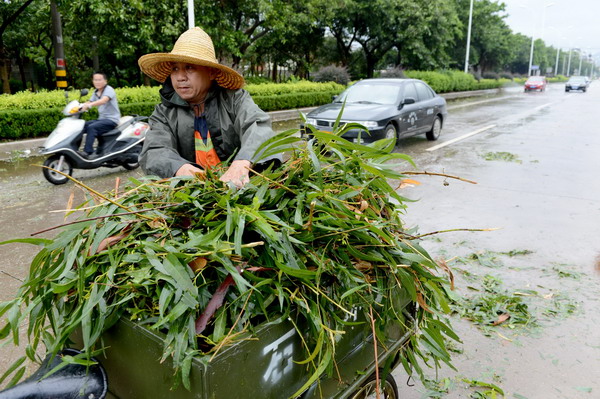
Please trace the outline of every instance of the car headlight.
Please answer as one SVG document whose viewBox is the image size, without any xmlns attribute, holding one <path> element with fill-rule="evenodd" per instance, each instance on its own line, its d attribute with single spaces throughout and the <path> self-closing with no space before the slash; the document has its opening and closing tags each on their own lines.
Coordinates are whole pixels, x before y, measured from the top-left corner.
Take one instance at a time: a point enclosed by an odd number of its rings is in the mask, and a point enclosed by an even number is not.
<svg viewBox="0 0 600 399">
<path fill-rule="evenodd" d="M 306 124 L 310 124 L 311 125 L 316 126 L 316 122 L 317 123 L 315 118 L 306 118 Z"/>
<path fill-rule="evenodd" d="M 378 122 L 376 121 L 360 121 L 356 122 L 366 127 L 367 128 L 375 128 L 379 126 Z"/>
</svg>

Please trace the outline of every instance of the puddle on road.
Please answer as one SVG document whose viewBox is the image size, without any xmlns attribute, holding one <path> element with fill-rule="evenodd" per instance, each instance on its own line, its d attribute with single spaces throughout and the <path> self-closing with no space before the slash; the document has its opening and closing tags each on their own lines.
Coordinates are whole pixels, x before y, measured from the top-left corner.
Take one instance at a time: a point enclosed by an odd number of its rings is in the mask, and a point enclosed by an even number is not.
<svg viewBox="0 0 600 399">
<path fill-rule="evenodd" d="M 278 133 L 291 129 L 299 129 L 301 122 L 300 118 L 296 119 L 283 121 L 277 121 L 272 123 L 272 127 L 275 132 Z"/>
</svg>

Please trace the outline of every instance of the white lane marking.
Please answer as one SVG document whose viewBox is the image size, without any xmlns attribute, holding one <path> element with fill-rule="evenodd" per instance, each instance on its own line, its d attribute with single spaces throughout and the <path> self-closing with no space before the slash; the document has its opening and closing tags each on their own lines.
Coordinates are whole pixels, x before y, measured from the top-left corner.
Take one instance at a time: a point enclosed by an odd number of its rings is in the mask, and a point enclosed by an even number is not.
<svg viewBox="0 0 600 399">
<path fill-rule="evenodd" d="M 445 142 L 427 149 L 425 150 L 429 151 L 434 151 L 449 145 L 467 138 L 493 128 L 497 126 L 495 124 L 493 125 L 489 125 L 480 129 L 477 130 L 458 137 Z"/>
<path fill-rule="evenodd" d="M 447 106 L 448 110 L 453 110 L 459 108 L 475 105 L 491 102 L 505 100 L 519 96 L 507 96 L 496 98 L 467 103 L 455 105 Z"/>
<path fill-rule="evenodd" d="M 547 103 L 542 105 L 535 108 L 534 108 L 533 112 L 538 111 L 551 105 L 555 103 L 556 102 L 550 102 L 552 103 Z"/>
</svg>

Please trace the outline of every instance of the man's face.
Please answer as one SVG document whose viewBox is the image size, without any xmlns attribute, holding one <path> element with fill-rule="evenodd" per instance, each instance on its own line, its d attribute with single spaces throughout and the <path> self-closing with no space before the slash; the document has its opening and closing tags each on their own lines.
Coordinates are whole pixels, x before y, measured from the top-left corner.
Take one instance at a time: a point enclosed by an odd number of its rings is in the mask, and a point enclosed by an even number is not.
<svg viewBox="0 0 600 399">
<path fill-rule="evenodd" d="M 171 78 L 173 86 L 177 94 L 184 100 L 192 104 L 196 104 L 203 101 L 210 87 L 213 76 L 212 68 L 180 62 L 172 63 Z"/>
<path fill-rule="evenodd" d="M 104 88 L 107 84 L 107 81 L 102 74 L 94 74 L 93 77 L 93 84 L 96 89 L 100 90 Z"/>
</svg>

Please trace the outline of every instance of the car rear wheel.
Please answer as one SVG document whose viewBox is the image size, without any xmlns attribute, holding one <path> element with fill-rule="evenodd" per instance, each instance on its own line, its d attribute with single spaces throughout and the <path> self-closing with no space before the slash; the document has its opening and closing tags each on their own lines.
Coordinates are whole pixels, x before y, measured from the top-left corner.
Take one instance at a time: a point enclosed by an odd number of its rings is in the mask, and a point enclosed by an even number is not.
<svg viewBox="0 0 600 399">
<path fill-rule="evenodd" d="M 442 128 L 442 122 L 440 117 L 436 116 L 433 123 L 431 130 L 426 133 L 426 135 L 427 139 L 433 141 L 437 140 L 440 136 Z"/>
<path fill-rule="evenodd" d="M 397 132 L 397 130 L 393 123 L 388 123 L 388 125 L 386 126 L 384 135 L 386 139 L 393 138 L 398 139 Z"/>
</svg>

